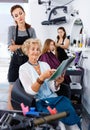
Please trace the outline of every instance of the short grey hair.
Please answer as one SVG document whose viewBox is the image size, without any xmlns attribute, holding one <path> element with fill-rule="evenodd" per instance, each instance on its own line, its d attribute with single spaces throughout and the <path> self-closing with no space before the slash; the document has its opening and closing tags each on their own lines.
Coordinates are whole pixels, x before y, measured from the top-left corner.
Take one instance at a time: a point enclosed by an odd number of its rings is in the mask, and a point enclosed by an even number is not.
<svg viewBox="0 0 90 130">
<path fill-rule="evenodd" d="M 40 40 L 36 38 L 30 38 L 26 40 L 25 41 L 22 46 L 22 50 L 25 55 L 28 55 L 28 52 L 31 45 L 32 47 L 32 44 L 38 44 L 40 49 L 40 53 L 41 51 L 41 49 L 42 45 Z"/>
</svg>

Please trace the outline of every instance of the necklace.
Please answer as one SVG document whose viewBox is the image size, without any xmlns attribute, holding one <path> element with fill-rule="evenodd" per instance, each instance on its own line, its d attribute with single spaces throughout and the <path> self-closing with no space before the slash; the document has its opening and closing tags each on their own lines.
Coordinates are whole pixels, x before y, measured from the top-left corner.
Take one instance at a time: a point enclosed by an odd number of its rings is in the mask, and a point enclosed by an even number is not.
<svg viewBox="0 0 90 130">
<path fill-rule="evenodd" d="M 38 66 L 40 64 L 38 62 L 35 64 L 30 63 L 30 61 L 28 61 L 29 64 L 33 66 Z"/>
<path fill-rule="evenodd" d="M 40 75 L 41 73 L 39 62 L 38 62 L 35 64 L 30 63 L 30 61 L 28 61 L 29 64 L 33 66 L 37 73 Z"/>
<path fill-rule="evenodd" d="M 40 65 L 36 66 L 33 66 L 36 71 L 39 75 L 41 74 Z"/>
</svg>

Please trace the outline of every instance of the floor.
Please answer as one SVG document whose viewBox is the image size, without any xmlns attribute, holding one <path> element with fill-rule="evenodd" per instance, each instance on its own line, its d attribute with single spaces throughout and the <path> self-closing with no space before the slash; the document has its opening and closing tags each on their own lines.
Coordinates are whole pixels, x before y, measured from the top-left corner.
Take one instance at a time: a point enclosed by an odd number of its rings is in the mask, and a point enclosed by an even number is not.
<svg viewBox="0 0 90 130">
<path fill-rule="evenodd" d="M 8 57 L 0 57 L 0 109 L 3 110 L 7 110 L 7 106 L 8 92 L 9 85 L 7 79 L 8 65 L 9 67 L 10 58 Z M 82 121 L 82 130 L 90 130 L 90 115 L 88 115 L 88 114 L 83 108 L 81 123 Z"/>
</svg>

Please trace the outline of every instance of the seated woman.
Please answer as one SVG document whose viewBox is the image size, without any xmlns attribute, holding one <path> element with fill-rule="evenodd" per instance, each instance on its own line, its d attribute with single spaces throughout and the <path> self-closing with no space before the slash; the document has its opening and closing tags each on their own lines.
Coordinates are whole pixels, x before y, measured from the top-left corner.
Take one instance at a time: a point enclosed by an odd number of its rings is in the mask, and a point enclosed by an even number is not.
<svg viewBox="0 0 90 130">
<path fill-rule="evenodd" d="M 55 41 L 51 39 L 46 39 L 44 43 L 44 44 L 41 55 L 40 54 L 39 61 L 43 61 L 48 63 L 52 69 L 58 69 L 56 68 L 60 65 L 60 61 L 57 59 L 56 54 L 56 50 Z"/>
<path fill-rule="evenodd" d="M 55 41 L 51 39 L 46 39 L 43 46 L 42 52 L 39 58 L 39 61 L 43 61 L 48 63 L 50 65 L 51 69 L 57 69 L 57 68 L 60 64 L 60 62 L 56 56 L 56 50 Z M 70 98 L 71 96 L 71 92 L 69 84 L 71 82 L 70 77 L 65 75 L 64 81 L 60 88 L 61 89 L 56 92 L 58 95 L 62 95 L 66 96 Z"/>
<path fill-rule="evenodd" d="M 40 112 L 48 112 L 47 107 L 48 106 L 50 106 L 52 109 L 55 108 L 57 109 L 57 113 L 58 112 L 68 111 L 69 113 L 70 114 L 66 117 L 59 120 L 70 127 L 75 125 L 78 127 L 74 129 L 79 129 L 78 126 L 80 127 L 80 119 L 76 113 L 72 105 L 70 100 L 67 98 L 63 96 L 57 96 L 57 94 L 53 91 L 57 91 L 60 87 L 60 84 L 63 82 L 64 78 L 64 74 L 60 77 L 57 79 L 52 81 L 48 81 L 48 80 L 52 75 L 55 71 L 55 69 L 51 69 L 49 65 L 47 63 L 39 61 L 38 60 L 39 57 L 41 52 L 41 43 L 39 39 L 29 39 L 25 41 L 22 47 L 22 51 L 29 57 L 29 60 L 27 62 L 20 66 L 19 71 L 19 78 L 27 94 L 28 93 L 34 95 L 36 102 L 36 109 Z"/>
</svg>

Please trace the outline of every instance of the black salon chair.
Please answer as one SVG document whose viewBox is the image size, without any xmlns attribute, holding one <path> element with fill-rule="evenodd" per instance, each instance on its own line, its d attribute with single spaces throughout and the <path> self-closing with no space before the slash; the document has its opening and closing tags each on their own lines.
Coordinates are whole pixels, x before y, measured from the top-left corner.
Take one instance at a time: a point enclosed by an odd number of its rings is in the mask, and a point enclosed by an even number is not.
<svg viewBox="0 0 90 130">
<path fill-rule="evenodd" d="M 30 106 L 35 107 L 35 100 L 33 96 L 29 94 L 26 93 L 19 79 L 17 79 L 13 87 L 11 94 L 11 103 L 14 109 L 17 110 L 21 110 L 21 108 L 20 104 L 23 103 L 24 103 L 25 107 L 26 106 L 32 107 Z"/>
<path fill-rule="evenodd" d="M 11 96 L 11 103 L 14 109 L 17 110 L 21 110 L 21 108 L 20 104 L 23 103 L 24 103 L 25 106 L 34 107 L 35 107 L 35 100 L 33 96 L 29 94 L 26 93 L 19 79 L 17 79 L 12 89 Z M 50 122 L 49 121 L 49 125 L 58 130 L 59 129 L 60 130 L 61 128 L 62 127 L 58 125 L 58 120 L 55 119 L 54 121 Z M 67 111 L 64 117 L 62 114 L 62 117 L 59 118 L 62 118 L 68 116 L 68 112 Z M 46 128 L 46 126 L 44 125 L 45 130 Z M 47 128 L 49 128 L 48 126 Z"/>
<path fill-rule="evenodd" d="M 35 107 L 35 100 L 33 96 L 34 95 L 27 94 L 24 89 L 19 79 L 17 79 L 13 87 L 11 94 L 11 103 L 14 109 L 17 110 L 21 110 L 21 108 L 20 104 L 23 103 L 24 103 L 25 107 L 26 106 L 32 107 L 30 106 L 34 107 L 33 106 Z M 71 97 L 70 89 L 68 88 L 71 86 L 64 84 L 66 85 L 62 84 L 64 85 L 61 85 L 61 89 L 60 90 L 56 92 L 59 96 L 62 95 L 63 95 L 69 98 Z"/>
</svg>

